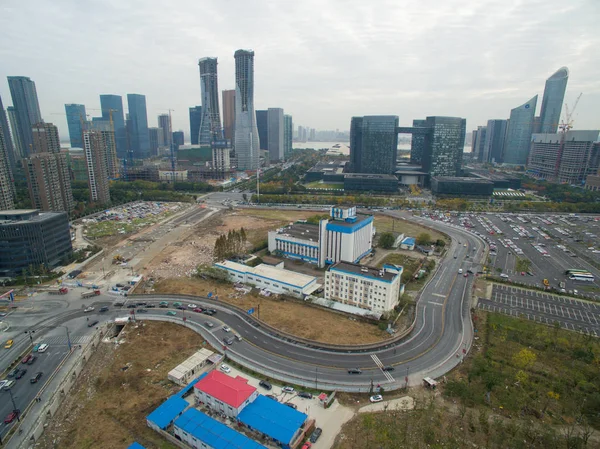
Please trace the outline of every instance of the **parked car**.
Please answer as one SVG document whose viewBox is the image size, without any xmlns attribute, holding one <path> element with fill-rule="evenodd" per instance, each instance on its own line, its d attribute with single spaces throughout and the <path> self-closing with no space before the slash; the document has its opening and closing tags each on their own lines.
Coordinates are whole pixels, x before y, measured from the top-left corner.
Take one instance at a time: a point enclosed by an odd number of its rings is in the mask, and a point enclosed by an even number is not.
<svg viewBox="0 0 600 449">
<path fill-rule="evenodd" d="M 298 407 L 294 404 L 290 402 L 287 402 L 283 404 L 285 405 L 296 410 L 297 408 Z"/>
<path fill-rule="evenodd" d="M 223 363 L 220 367 L 220 369 L 222 372 L 229 373 L 231 372 L 231 368 L 228 366 L 224 364 Z"/>
<path fill-rule="evenodd" d="M 6 424 L 9 424 L 13 422 L 17 417 L 20 413 L 20 410 L 16 409 L 18 410 L 13 410 L 12 412 L 8 414 L 4 420 L 5 425 Z"/>
<path fill-rule="evenodd" d="M 99 311 L 100 312 L 105 312 L 109 311 L 109 307 L 108 306 L 104 306 L 100 308 Z"/>
<path fill-rule="evenodd" d="M 99 322 L 98 320 L 93 320 L 95 321 L 91 321 L 88 323 L 88 327 L 92 327 L 96 326 Z"/>
<path fill-rule="evenodd" d="M 375 396 L 371 396 L 369 400 L 370 400 L 371 403 L 375 403 L 383 401 L 383 399 L 382 395 L 373 395 Z"/>
<path fill-rule="evenodd" d="M 295 391 L 293 387 L 289 386 L 284 386 L 282 389 L 283 392 L 289 393 L 293 393 Z"/>
<path fill-rule="evenodd" d="M 30 380 L 30 382 L 31 384 L 36 383 L 39 381 L 43 374 L 42 372 L 37 372 Z"/>
<path fill-rule="evenodd" d="M 32 356 L 28 362 L 27 363 L 28 365 L 32 365 L 37 359 L 37 357 L 36 356 Z"/>
<path fill-rule="evenodd" d="M 298 393 L 298 396 L 307 399 L 312 399 L 312 394 L 308 392 L 303 392 L 303 391 Z"/>
<path fill-rule="evenodd" d="M 272 385 L 267 381 L 265 380 L 261 380 L 259 383 L 260 386 L 267 390 L 271 390 L 272 389 Z"/>
<path fill-rule="evenodd" d="M 278 400 L 277 396 L 270 394 L 268 394 L 265 396 L 273 400 L 278 401 Z"/>
<path fill-rule="evenodd" d="M 311 433 L 310 441 L 311 443 L 315 443 L 318 440 L 322 433 L 322 429 L 318 427 L 313 431 L 312 435 Z"/>
<path fill-rule="evenodd" d="M 312 448 L 312 443 L 309 441 L 308 441 L 303 444 L 302 449 L 308 449 Z"/>
</svg>

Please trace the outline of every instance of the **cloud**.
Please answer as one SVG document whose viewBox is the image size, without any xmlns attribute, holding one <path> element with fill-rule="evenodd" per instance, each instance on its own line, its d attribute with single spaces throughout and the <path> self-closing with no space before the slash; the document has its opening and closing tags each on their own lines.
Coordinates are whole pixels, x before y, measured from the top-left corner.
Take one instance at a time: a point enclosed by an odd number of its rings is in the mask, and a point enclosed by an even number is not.
<svg viewBox="0 0 600 449">
<path fill-rule="evenodd" d="M 423 0 L 417 2 L 406 0 L 299 0 L 295 1 L 193 0 L 167 2 L 155 0 L 56 0 L 52 2 L 34 1 L 0 5 L 0 27 L 3 31 L 3 44 L 0 48 L 0 93 L 5 104 L 11 104 L 6 75 L 26 75 L 35 80 L 44 119 L 58 124 L 62 137 L 67 137 L 64 103 L 83 103 L 96 116 L 101 93 L 139 93 L 147 95 L 149 126 L 156 126 L 156 115 L 173 108 L 174 128 L 189 132 L 188 107 L 201 103 L 197 59 L 206 56 L 219 57 L 219 89 L 234 88 L 234 50 L 248 47 L 255 51 L 255 108 L 282 107 L 293 116 L 295 124 L 324 129 L 347 129 L 352 115 L 398 114 L 403 125 L 428 115 L 454 115 L 467 117 L 469 129 L 485 123 L 490 118 L 508 117 L 510 109 L 543 92 L 545 79 L 564 64 L 572 71 L 565 101 L 572 103 L 580 91 L 584 93 L 578 108 L 576 128 L 600 128 L 600 93 L 599 60 L 595 55 L 600 43 L 596 20 L 600 12 L 600 3 L 595 0 L 574 0 L 567 5 L 559 0 Z"/>
</svg>

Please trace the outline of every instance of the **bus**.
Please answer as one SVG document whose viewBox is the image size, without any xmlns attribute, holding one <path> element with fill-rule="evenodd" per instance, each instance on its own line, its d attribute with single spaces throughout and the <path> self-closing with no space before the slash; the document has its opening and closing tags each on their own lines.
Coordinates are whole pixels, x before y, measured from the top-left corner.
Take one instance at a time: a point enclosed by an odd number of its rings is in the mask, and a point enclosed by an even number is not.
<svg viewBox="0 0 600 449">
<path fill-rule="evenodd" d="M 568 279 L 575 281 L 590 282 L 594 282 L 594 277 L 590 274 L 571 274 Z"/>
<path fill-rule="evenodd" d="M 573 274 L 586 274 L 591 275 L 591 273 L 589 271 L 581 269 L 568 269 L 565 271 L 565 275 L 569 276 Z"/>
</svg>

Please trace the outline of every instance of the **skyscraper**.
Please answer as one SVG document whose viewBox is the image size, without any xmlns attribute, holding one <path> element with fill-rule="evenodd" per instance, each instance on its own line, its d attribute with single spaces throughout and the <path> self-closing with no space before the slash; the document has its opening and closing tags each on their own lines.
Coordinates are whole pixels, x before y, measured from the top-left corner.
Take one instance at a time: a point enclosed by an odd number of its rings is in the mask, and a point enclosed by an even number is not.
<svg viewBox="0 0 600 449">
<path fill-rule="evenodd" d="M 258 133 L 259 141 L 259 146 L 261 150 L 269 150 L 268 142 L 269 144 L 268 135 L 268 110 L 255 110 L 256 124 Z"/>
<path fill-rule="evenodd" d="M 473 157 L 479 162 L 488 162 L 483 160 L 484 156 L 485 143 L 486 139 L 487 131 L 487 126 L 478 126 L 475 136 L 475 139 L 473 143 L 473 150 L 474 152 Z"/>
<path fill-rule="evenodd" d="M 83 146 L 88 172 L 88 184 L 90 192 L 90 201 L 96 203 L 105 204 L 110 202 L 109 183 L 109 172 L 107 164 L 108 157 L 106 153 L 109 148 L 109 143 L 100 130 L 88 129 L 83 131 L 82 140 L 83 138 Z"/>
<path fill-rule="evenodd" d="M 176 131 L 172 133 L 173 144 L 176 150 L 180 145 L 184 145 L 184 132 L 180 130 L 181 131 Z"/>
<path fill-rule="evenodd" d="M 202 106 L 189 107 L 190 132 L 191 145 L 197 145 L 198 143 L 199 133 L 202 114 Z"/>
<path fill-rule="evenodd" d="M 426 118 L 427 127 L 431 129 L 431 133 L 427 135 L 425 140 L 426 144 L 422 158 L 422 164 L 423 170 L 427 172 L 432 176 L 449 176 L 453 177 L 460 176 L 462 163 L 466 130 L 466 120 L 459 117 L 430 116 Z"/>
<path fill-rule="evenodd" d="M 488 120 L 487 124 L 486 139 L 485 139 L 482 162 L 502 163 L 508 122 L 508 120 L 497 119 L 499 120 Z"/>
<path fill-rule="evenodd" d="M 206 57 L 199 60 L 200 79 L 202 102 L 202 118 L 200 128 L 198 143 L 202 145 L 208 145 L 215 141 L 222 140 L 222 131 L 220 117 L 218 88 L 217 65 L 217 58 L 210 57 Z"/>
<path fill-rule="evenodd" d="M 18 138 L 22 145 L 23 156 L 26 156 L 30 154 L 33 143 L 32 130 L 32 126 L 43 121 L 42 120 L 35 83 L 30 78 L 21 76 L 7 77 L 15 112 Z"/>
<path fill-rule="evenodd" d="M 130 149 L 133 153 L 133 157 L 139 159 L 144 159 L 150 157 L 150 149 L 148 128 L 146 102 L 146 98 L 144 95 L 136 94 L 127 94 L 129 115 L 129 119 L 131 122 Z"/>
<path fill-rule="evenodd" d="M 353 163 L 353 171 L 357 173 L 380 174 L 394 174 L 396 167 L 398 140 L 398 134 L 397 130 L 399 120 L 397 116 L 366 116 L 361 118 L 353 117 L 351 121 L 351 140 L 350 144 L 351 152 L 351 160 Z"/>
<path fill-rule="evenodd" d="M 72 148 L 83 148 L 82 135 L 83 122 L 87 121 L 85 105 L 77 104 L 65 104 L 65 108 L 67 120 L 70 142 Z"/>
<path fill-rule="evenodd" d="M 14 185 L 12 175 L 11 166 L 8 153 L 8 147 L 6 144 L 7 140 L 10 140 L 10 135 L 5 137 L 4 127 L 0 125 L 0 210 L 14 209 Z"/>
<path fill-rule="evenodd" d="M 258 168 L 260 150 L 258 133 L 255 116 L 254 107 L 254 52 L 247 50 L 237 50 L 234 55 L 235 61 L 235 83 L 236 87 L 235 98 L 235 109 L 236 113 L 235 124 L 235 148 L 238 164 L 238 169 L 243 170 L 253 170 Z"/>
<path fill-rule="evenodd" d="M 116 139 L 114 129 L 114 123 L 111 125 L 110 121 L 93 119 L 92 126 L 88 126 L 88 129 L 92 129 L 100 133 L 104 147 L 103 153 L 105 158 L 105 162 L 107 169 L 109 178 L 114 179 L 118 178 L 119 174 L 119 164 L 116 152 Z"/>
<path fill-rule="evenodd" d="M 112 114 L 112 118 L 115 135 L 117 157 L 120 159 L 126 158 L 128 153 L 128 140 L 124 115 L 123 105 L 121 96 L 109 94 L 100 95 L 100 100 L 103 119 L 109 121 Z"/>
<path fill-rule="evenodd" d="M 267 113 L 268 131 L 268 141 L 269 157 L 270 161 L 280 161 L 284 160 L 284 112 L 282 108 L 269 108 Z"/>
<path fill-rule="evenodd" d="M 536 95 L 525 103 L 511 110 L 506 139 L 503 161 L 504 164 L 517 165 L 526 165 L 530 148 L 532 132 L 534 124 L 534 117 L 538 96 Z"/>
<path fill-rule="evenodd" d="M 161 128 L 155 127 L 150 127 L 149 130 L 150 154 L 153 156 L 159 155 L 158 154 L 159 147 L 163 147 L 162 143 L 164 142 L 163 131 Z M 159 140 L 159 130 L 161 135 Z"/>
<path fill-rule="evenodd" d="M 11 131 L 8 122 L 6 112 L 4 109 L 1 97 L 0 98 L 0 128 L 3 134 L 4 138 L 4 151 L 5 151 L 7 160 L 12 170 L 15 168 L 17 159 L 20 159 L 16 153 L 12 142 L 11 135 Z"/>
<path fill-rule="evenodd" d="M 284 117 L 284 157 L 287 161 L 292 151 L 293 145 L 292 146 L 293 140 L 293 121 L 291 115 L 286 114 Z"/>
<path fill-rule="evenodd" d="M 417 134 L 412 134 L 411 140 L 410 164 L 421 164 L 423 154 L 425 145 L 425 135 Z M 422 127 L 426 125 L 426 120 L 422 119 L 413 119 L 413 127 Z"/>
<path fill-rule="evenodd" d="M 235 90 L 223 90 L 222 93 L 223 115 L 223 120 L 224 136 L 226 140 L 233 141 L 234 137 L 235 115 Z"/>
<path fill-rule="evenodd" d="M 162 135 L 163 139 L 159 143 L 159 147 L 170 148 L 172 135 L 171 136 L 171 132 L 170 119 L 169 114 L 162 114 L 158 116 L 158 128 L 162 129 Z"/>
<path fill-rule="evenodd" d="M 542 103 L 540 116 L 541 126 L 541 133 L 556 133 L 558 128 L 564 97 L 569 75 L 569 71 L 567 67 L 562 67 L 546 80 Z"/>
<path fill-rule="evenodd" d="M 13 106 L 9 106 L 7 109 L 11 132 L 13 139 L 14 148 L 15 154 L 15 159 L 18 160 L 26 156 L 25 154 L 22 142 L 20 139 L 21 135 L 19 134 L 17 114 L 15 109 Z"/>
</svg>

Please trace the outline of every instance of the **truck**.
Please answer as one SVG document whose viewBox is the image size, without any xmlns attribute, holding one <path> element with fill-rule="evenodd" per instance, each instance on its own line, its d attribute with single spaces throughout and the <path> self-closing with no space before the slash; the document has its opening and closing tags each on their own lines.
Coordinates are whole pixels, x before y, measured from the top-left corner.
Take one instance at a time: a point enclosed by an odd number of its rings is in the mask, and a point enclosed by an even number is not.
<svg viewBox="0 0 600 449">
<path fill-rule="evenodd" d="M 100 295 L 100 290 L 96 290 L 98 289 L 90 291 L 81 293 L 81 297 L 83 298 L 87 298 L 95 296 Z"/>
<path fill-rule="evenodd" d="M 47 290 L 48 294 L 55 295 L 63 295 L 68 293 L 68 288 L 66 287 L 61 287 L 59 288 L 54 288 Z"/>
<path fill-rule="evenodd" d="M 547 287 L 550 285 L 548 279 L 543 279 L 543 285 Z"/>
</svg>

